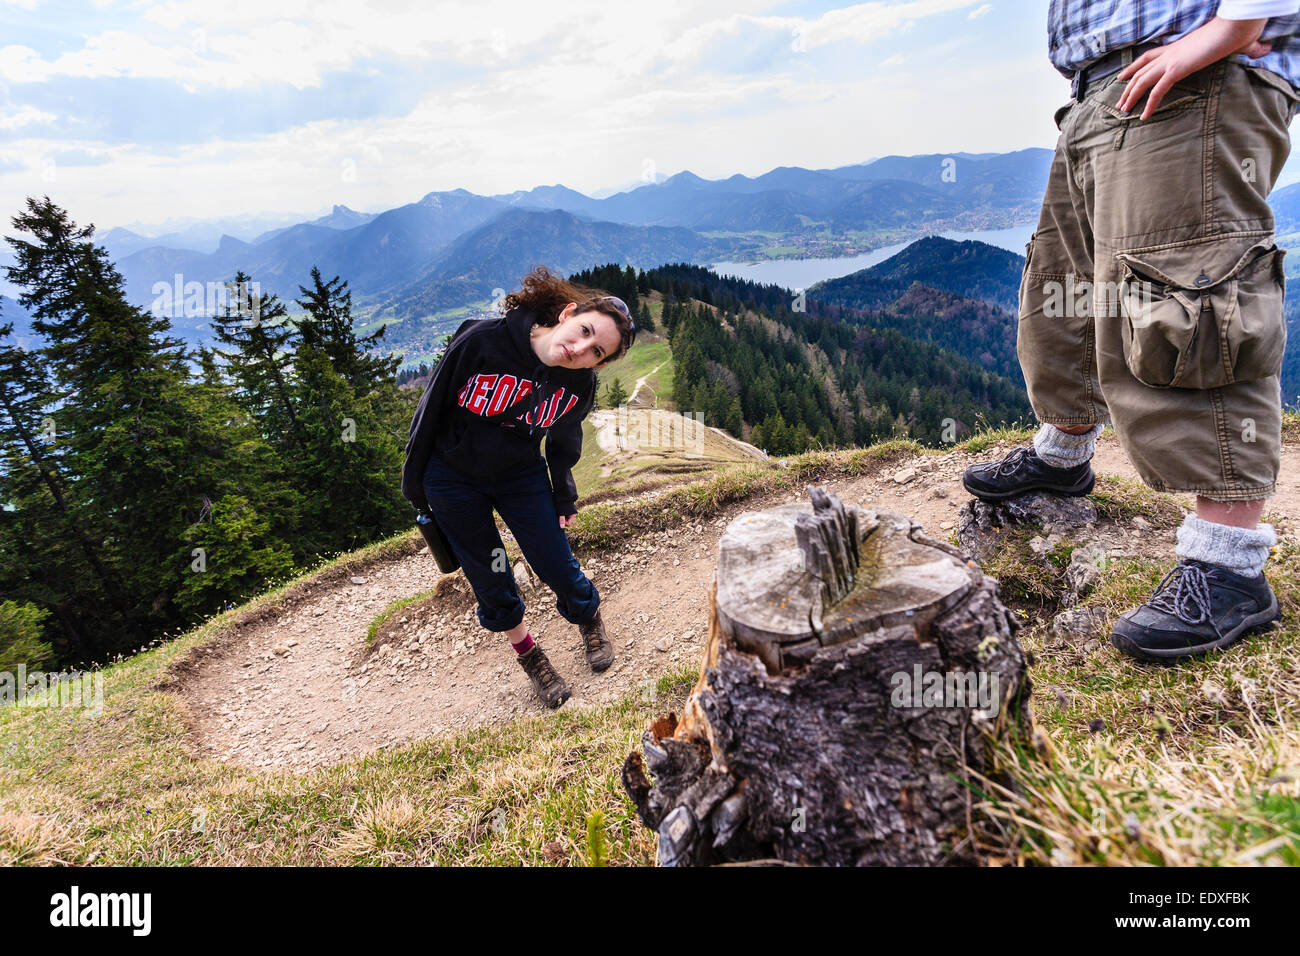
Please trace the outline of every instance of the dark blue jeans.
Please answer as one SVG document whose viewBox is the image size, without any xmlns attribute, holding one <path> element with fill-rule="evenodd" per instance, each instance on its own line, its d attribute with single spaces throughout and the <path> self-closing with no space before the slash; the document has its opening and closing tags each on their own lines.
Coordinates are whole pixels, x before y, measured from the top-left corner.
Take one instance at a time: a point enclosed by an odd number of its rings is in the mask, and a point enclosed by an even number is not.
<svg viewBox="0 0 1300 956">
<path fill-rule="evenodd" d="M 492 514 L 495 508 L 514 536 L 529 566 L 556 595 L 556 609 L 569 623 L 582 624 L 594 618 L 601 600 L 597 588 L 583 573 L 559 524 L 545 461 L 504 478 L 488 481 L 467 476 L 445 464 L 436 455 L 431 455 L 424 476 L 424 488 L 429 507 L 463 569 L 479 603 L 478 618 L 485 629 L 496 632 L 506 631 L 521 624 L 525 609 Z"/>
</svg>

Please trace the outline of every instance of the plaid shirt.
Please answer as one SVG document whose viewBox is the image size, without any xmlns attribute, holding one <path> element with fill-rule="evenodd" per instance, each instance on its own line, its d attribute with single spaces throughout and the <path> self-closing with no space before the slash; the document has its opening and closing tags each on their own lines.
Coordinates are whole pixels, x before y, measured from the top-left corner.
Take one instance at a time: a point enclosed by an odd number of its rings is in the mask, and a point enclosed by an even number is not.
<svg viewBox="0 0 1300 956">
<path fill-rule="evenodd" d="M 1258 60 L 1238 55 L 1238 61 L 1267 69 L 1283 77 L 1300 90 L 1300 5 L 1282 0 L 1276 3 L 1230 1 L 1222 4 L 1213 1 L 1178 2 L 1139 0 L 1050 0 L 1048 20 L 1049 56 L 1053 65 L 1067 78 L 1072 78 L 1076 71 L 1107 53 L 1143 42 L 1170 43 L 1212 19 L 1220 7 L 1234 19 L 1243 19 L 1262 9 L 1268 14 L 1286 10 L 1285 15 L 1273 15 L 1268 20 L 1259 39 L 1272 41 L 1272 51 Z"/>
</svg>

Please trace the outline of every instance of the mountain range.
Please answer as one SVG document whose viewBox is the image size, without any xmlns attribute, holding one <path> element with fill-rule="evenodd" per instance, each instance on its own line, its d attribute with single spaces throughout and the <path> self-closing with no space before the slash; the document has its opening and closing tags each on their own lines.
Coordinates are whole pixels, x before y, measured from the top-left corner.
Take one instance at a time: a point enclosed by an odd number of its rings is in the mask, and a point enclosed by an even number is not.
<svg viewBox="0 0 1300 956">
<path fill-rule="evenodd" d="M 126 229 L 111 229 L 100 238 L 123 275 L 130 302 L 152 307 L 160 284 L 222 283 L 242 269 L 266 291 L 291 300 L 314 266 L 347 279 L 358 303 L 393 318 L 424 318 L 488 299 L 493 288 L 509 288 L 536 262 L 573 270 L 615 260 L 646 269 L 670 261 L 708 262 L 730 257 L 761 257 L 766 248 L 780 247 L 787 253 L 814 255 L 829 235 L 865 249 L 942 229 L 1000 228 L 1034 215 L 1050 163 L 1050 150 L 1032 149 L 1012 153 L 893 156 L 836 168 L 779 167 L 759 176 L 707 180 L 688 171 L 598 200 L 559 184 L 484 197 L 462 189 L 428 193 L 418 201 L 373 215 L 338 206 L 327 217 L 261 232 L 249 241 L 226 234 L 208 251 L 148 240 Z M 192 323 L 175 318 L 178 333 L 194 344 L 206 317 Z M 499 236 L 479 229 L 494 223 Z"/>
</svg>

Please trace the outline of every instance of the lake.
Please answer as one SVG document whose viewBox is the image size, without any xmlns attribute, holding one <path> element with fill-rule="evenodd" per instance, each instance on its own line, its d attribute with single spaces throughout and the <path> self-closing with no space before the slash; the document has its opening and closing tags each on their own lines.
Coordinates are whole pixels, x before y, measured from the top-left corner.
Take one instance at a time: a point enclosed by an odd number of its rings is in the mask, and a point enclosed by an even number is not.
<svg viewBox="0 0 1300 956">
<path fill-rule="evenodd" d="M 773 260 L 755 263 L 727 262 L 714 263 L 709 267 L 719 274 L 734 276 L 759 283 L 774 284 L 791 289 L 805 289 L 817 282 L 850 274 L 888 259 L 909 245 L 910 241 L 880 248 L 864 254 L 848 257 Z M 977 240 L 1024 255 L 1026 245 L 1036 226 L 1027 224 L 1004 229 L 970 232 L 947 231 L 938 234 L 956 241 Z"/>
</svg>

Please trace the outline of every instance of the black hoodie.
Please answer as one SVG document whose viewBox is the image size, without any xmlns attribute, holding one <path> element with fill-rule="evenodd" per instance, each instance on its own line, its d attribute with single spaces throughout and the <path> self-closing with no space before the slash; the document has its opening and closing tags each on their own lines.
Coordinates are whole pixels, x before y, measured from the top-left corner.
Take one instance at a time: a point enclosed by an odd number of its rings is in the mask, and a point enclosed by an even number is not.
<svg viewBox="0 0 1300 956">
<path fill-rule="evenodd" d="M 468 320 L 459 327 L 435 369 L 413 417 L 401 479 L 402 494 L 420 511 L 428 510 L 422 475 L 432 453 L 456 470 L 485 480 L 505 477 L 541 460 L 539 448 L 542 437 L 547 438 L 546 455 L 557 513 L 562 516 L 575 514 L 578 494 L 571 470 L 581 456 L 583 420 L 594 404 L 597 377 L 592 369 L 571 369 L 543 364 L 532 349 L 530 333 L 536 318 L 532 312 L 514 308 L 498 319 Z"/>
</svg>

